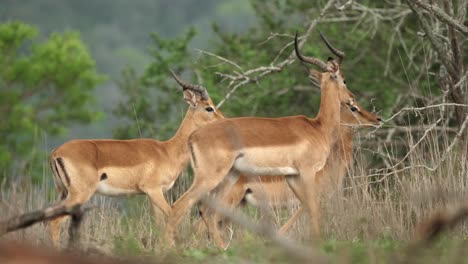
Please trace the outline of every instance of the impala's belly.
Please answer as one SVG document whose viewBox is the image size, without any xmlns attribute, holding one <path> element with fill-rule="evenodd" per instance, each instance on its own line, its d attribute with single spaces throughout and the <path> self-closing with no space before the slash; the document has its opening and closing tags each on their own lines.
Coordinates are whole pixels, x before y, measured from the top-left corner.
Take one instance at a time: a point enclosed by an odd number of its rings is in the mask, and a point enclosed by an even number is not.
<svg viewBox="0 0 468 264">
<path fill-rule="evenodd" d="M 143 176 L 148 173 L 146 166 L 142 165 L 130 167 L 105 167 L 99 170 L 100 180 L 97 187 L 97 193 L 104 195 L 111 196 L 116 196 L 134 194 L 138 194 L 142 193 L 138 186 Z"/>
<path fill-rule="evenodd" d="M 135 188 L 131 189 L 126 189 L 117 187 L 107 183 L 104 181 L 102 181 L 98 183 L 97 192 L 98 193 L 102 195 L 111 196 L 117 196 L 135 194 L 141 194 L 143 193 L 139 190 Z"/>
<path fill-rule="evenodd" d="M 249 148 L 244 150 L 234 163 L 234 168 L 240 172 L 247 175 L 265 176 L 272 175 L 295 175 L 299 173 L 293 165 L 295 159 L 287 153 L 292 153 L 289 148 L 282 147 L 264 147 L 262 148 Z"/>
</svg>

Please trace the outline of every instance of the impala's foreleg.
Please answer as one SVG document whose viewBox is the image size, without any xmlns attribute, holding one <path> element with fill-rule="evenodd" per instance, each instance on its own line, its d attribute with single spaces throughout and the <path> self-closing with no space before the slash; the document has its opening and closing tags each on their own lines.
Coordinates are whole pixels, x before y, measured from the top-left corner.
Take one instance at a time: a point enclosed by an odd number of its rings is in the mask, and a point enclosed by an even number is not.
<svg viewBox="0 0 468 264">
<path fill-rule="evenodd" d="M 305 186 L 302 177 L 298 175 L 293 175 L 295 176 L 286 176 L 286 180 L 289 186 L 295 195 L 301 203 L 301 208 L 292 216 L 290 218 L 279 230 L 279 234 L 285 234 L 294 223 L 297 219 L 301 213 L 302 207 L 307 205 L 307 198 Z"/>
<path fill-rule="evenodd" d="M 161 188 L 153 188 L 155 189 L 143 190 L 149 197 L 151 201 L 153 211 L 154 219 L 156 223 L 160 223 L 159 219 L 161 215 L 159 212 L 160 212 L 164 215 L 162 220 L 163 224 L 157 226 L 163 228 L 167 221 L 167 218 L 171 210 L 170 206 L 167 202 L 163 194 L 163 192 Z"/>
<path fill-rule="evenodd" d="M 312 236 L 320 237 L 319 219 L 320 215 L 318 206 L 317 195 L 317 188 L 315 180 L 316 170 L 312 168 L 306 168 L 300 170 L 300 174 L 297 176 L 290 176 L 286 177 L 288 184 L 295 194 L 298 199 L 300 200 L 302 205 L 307 207 L 309 211 L 311 219 L 310 221 L 311 225 L 311 230 Z M 291 218 L 287 223 L 291 224 L 296 220 Z M 284 227 L 287 231 L 288 226 Z"/>
<path fill-rule="evenodd" d="M 309 210 L 311 218 L 311 238 L 321 238 L 319 220 L 320 222 L 320 213 L 318 200 L 319 196 L 318 190 L 315 179 L 316 174 L 317 170 L 310 169 L 301 171 L 301 177 L 303 178 L 306 197 L 306 205 Z"/>
<path fill-rule="evenodd" d="M 215 197 L 217 201 L 221 201 L 221 205 L 225 207 L 231 208 L 233 204 L 227 204 L 224 200 L 226 199 L 219 199 L 219 197 L 225 198 L 224 196 L 228 195 L 231 188 L 238 180 L 240 175 L 237 171 L 231 170 L 222 182 L 213 192 L 211 197 Z M 206 216 L 204 216 L 208 223 L 208 230 L 213 237 L 218 247 L 225 249 L 226 247 L 220 233 L 218 226 L 219 221 L 222 219 L 222 216 L 214 210 L 206 210 Z"/>
</svg>

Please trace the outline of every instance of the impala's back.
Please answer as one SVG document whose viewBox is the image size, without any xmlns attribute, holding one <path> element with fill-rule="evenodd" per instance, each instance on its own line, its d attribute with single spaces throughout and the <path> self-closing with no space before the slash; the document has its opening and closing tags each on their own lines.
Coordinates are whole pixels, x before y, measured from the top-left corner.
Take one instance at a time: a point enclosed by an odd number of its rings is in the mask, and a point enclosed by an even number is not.
<svg viewBox="0 0 468 264">
<path fill-rule="evenodd" d="M 209 96 L 207 90 L 200 86 L 186 83 L 173 73 L 173 77 L 182 88 L 184 99 L 188 106 L 187 112 L 176 134 L 169 140 L 164 142 L 151 139 L 117 140 L 74 140 L 65 143 L 52 152 L 50 159 L 50 163 L 54 176 L 54 180 L 61 199 L 60 205 L 71 206 L 87 202 L 94 193 L 111 196 L 135 194 L 145 194 L 149 196 L 155 213 L 161 212 L 168 215 L 171 208 L 165 199 L 163 193 L 171 188 L 180 173 L 189 162 L 188 138 L 193 131 L 217 120 L 224 118 L 221 112 L 217 110 Z M 53 241 L 57 245 L 60 232 L 60 225 L 64 218 L 58 218 L 50 223 Z"/>
</svg>

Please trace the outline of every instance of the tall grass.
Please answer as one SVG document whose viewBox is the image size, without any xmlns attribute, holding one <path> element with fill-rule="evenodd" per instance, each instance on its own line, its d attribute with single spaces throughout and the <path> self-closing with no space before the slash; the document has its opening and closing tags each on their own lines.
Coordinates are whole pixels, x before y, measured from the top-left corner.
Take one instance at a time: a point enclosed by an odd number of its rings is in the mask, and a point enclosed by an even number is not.
<svg viewBox="0 0 468 264">
<path fill-rule="evenodd" d="M 356 141 L 354 164 L 346 180 L 344 192 L 321 197 L 321 206 L 322 210 L 321 225 L 325 242 L 321 244 L 325 252 L 337 250 L 343 241 L 351 243 L 365 243 L 375 241 L 394 241 L 405 244 L 413 239 L 416 225 L 437 210 L 454 206 L 466 199 L 467 171 L 467 159 L 465 152 L 455 147 L 449 154 L 443 154 L 455 137 L 442 129 L 426 132 L 401 134 L 388 142 L 382 137 L 369 137 L 373 131 L 367 130 L 360 131 Z M 176 254 L 163 248 L 163 231 L 160 227 L 163 222 L 163 217 L 153 218 L 148 199 L 143 196 L 112 198 L 96 196 L 89 202 L 97 207 L 87 213 L 82 228 L 82 238 L 85 244 L 105 254 L 136 255 L 145 255 Z M 19 185 L 10 180 L 1 186 L 0 210 L 0 219 L 43 208 L 55 201 L 56 196 L 50 171 L 44 170 L 43 180 L 38 186 L 26 181 Z M 195 211 L 179 228 L 181 254 L 193 257 L 210 255 L 206 249 L 215 246 L 208 238 L 197 218 Z M 37 245 L 50 245 L 46 224 L 40 224 L 33 227 L 9 234 L 1 239 L 12 239 L 25 240 Z M 265 245 L 260 238 L 240 227 L 233 227 L 231 253 L 248 244 Z M 167 198 L 171 201 L 182 194 L 191 184 L 191 174 L 185 171 Z M 304 214 L 288 235 L 297 240 L 307 239 L 308 215 Z M 293 206 L 289 209 L 274 209 L 276 228 L 280 226 L 297 207 Z M 467 225 L 460 225 L 450 232 L 451 240 L 462 240 L 467 237 L 468 229 Z M 257 222 L 267 221 L 256 209 L 249 206 L 243 210 Z M 431 123 L 433 112 L 424 116 L 424 124 Z M 374 175 L 377 168 L 388 168 L 379 175 Z M 399 162 L 408 153 L 407 158 L 393 169 L 389 169 Z M 231 238 L 231 232 L 225 232 L 226 239 Z M 424 137 L 416 147 L 414 144 Z M 61 242 L 66 241 L 66 233 Z M 421 120 L 417 125 L 423 125 Z"/>
</svg>

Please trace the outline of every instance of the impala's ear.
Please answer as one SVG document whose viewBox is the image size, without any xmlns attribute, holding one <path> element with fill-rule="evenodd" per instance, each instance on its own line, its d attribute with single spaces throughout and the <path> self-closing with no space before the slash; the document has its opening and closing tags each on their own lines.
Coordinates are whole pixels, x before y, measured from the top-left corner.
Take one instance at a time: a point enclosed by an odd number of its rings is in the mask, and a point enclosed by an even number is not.
<svg viewBox="0 0 468 264">
<path fill-rule="evenodd" d="M 196 107 L 198 103 L 198 99 L 196 95 L 197 94 L 192 91 L 187 89 L 183 91 L 184 97 L 184 101 L 188 104 L 193 107 Z"/>
<path fill-rule="evenodd" d="M 319 87 L 322 79 L 322 73 L 314 69 L 311 69 L 309 70 L 309 74 L 312 78 L 316 79 L 319 85 Z"/>
</svg>

